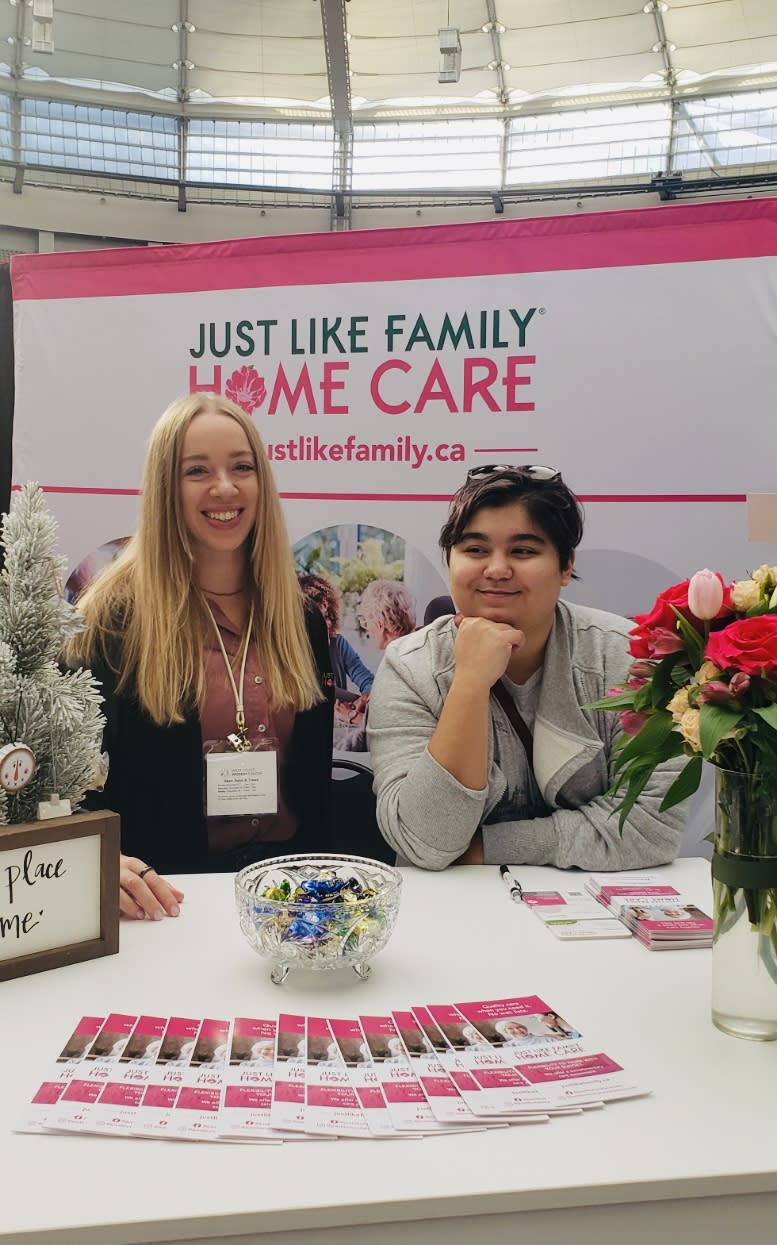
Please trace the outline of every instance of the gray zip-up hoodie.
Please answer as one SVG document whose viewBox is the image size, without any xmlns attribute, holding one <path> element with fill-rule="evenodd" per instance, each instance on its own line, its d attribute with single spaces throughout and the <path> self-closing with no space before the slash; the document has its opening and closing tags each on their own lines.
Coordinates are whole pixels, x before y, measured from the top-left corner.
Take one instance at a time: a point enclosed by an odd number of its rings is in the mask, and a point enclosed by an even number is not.
<svg viewBox="0 0 777 1245">
<path fill-rule="evenodd" d="M 374 770 L 378 820 L 383 835 L 401 856 L 424 868 L 442 870 L 465 852 L 478 826 L 482 830 L 485 862 L 548 865 L 596 871 L 644 868 L 672 861 L 678 852 L 685 819 L 684 805 L 659 815 L 660 802 L 685 761 L 682 756 L 655 771 L 620 832 L 614 800 L 604 794 L 611 784 L 613 747 L 621 732 L 617 714 L 584 708 L 627 679 L 630 661 L 627 638 L 632 623 L 616 615 L 560 601 L 546 649 L 533 733 L 534 775 L 550 815 L 483 824 L 509 787 L 504 767 L 527 763 L 502 707 L 492 695 L 488 782 L 484 790 L 467 789 L 431 757 L 427 747 L 453 679 L 455 627 L 451 618 L 443 618 L 388 645 L 372 689 L 367 732 Z"/>
</svg>

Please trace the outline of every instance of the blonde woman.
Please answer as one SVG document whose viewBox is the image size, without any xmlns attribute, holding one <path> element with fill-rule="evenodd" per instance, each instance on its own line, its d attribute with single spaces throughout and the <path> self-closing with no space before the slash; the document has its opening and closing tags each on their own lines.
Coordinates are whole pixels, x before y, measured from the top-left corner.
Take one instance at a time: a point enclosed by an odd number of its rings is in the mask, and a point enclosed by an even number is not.
<svg viewBox="0 0 777 1245">
<path fill-rule="evenodd" d="M 306 609 L 296 577 L 278 496 L 263 445 L 250 418 L 221 395 L 195 394 L 171 404 L 153 430 L 146 459 L 138 530 L 118 559 L 101 574 L 79 601 L 88 629 L 71 643 L 69 658 L 89 664 L 103 684 L 110 771 L 99 803 L 121 814 L 121 911 L 128 917 L 159 919 L 177 913 L 182 894 L 160 876 L 165 872 L 230 871 L 279 852 L 327 849 L 332 727 L 331 678 L 326 629 L 317 609 Z"/>
</svg>

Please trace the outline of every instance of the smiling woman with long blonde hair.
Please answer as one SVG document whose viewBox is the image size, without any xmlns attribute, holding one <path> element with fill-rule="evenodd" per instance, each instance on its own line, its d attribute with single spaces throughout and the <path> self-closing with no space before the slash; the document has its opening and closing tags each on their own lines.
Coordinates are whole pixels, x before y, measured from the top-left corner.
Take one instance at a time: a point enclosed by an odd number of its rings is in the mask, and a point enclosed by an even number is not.
<svg viewBox="0 0 777 1245">
<path fill-rule="evenodd" d="M 137 532 L 119 556 L 86 591 L 78 602 L 88 629 L 72 641 L 67 657 L 91 666 L 104 685 L 110 772 L 100 803 L 122 817 L 122 912 L 139 917 L 177 913 L 180 894 L 159 875 L 164 871 L 232 870 L 277 852 L 320 849 L 328 847 L 332 717 L 327 631 L 317 609 L 306 609 L 297 581 L 281 508 L 266 453 L 252 421 L 240 408 L 217 394 L 195 394 L 173 403 L 154 427 L 148 448 Z"/>
</svg>

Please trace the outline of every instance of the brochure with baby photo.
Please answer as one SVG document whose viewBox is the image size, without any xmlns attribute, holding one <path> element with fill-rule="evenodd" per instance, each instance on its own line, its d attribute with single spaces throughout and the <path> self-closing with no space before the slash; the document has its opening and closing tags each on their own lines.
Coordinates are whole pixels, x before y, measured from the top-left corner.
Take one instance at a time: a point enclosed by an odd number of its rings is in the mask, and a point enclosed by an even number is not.
<svg viewBox="0 0 777 1245">
<path fill-rule="evenodd" d="M 504 1058 L 512 1064 L 524 1078 L 547 1094 L 554 1107 L 578 1107 L 597 1106 L 608 1100 L 637 1096 L 645 1093 L 619 1063 L 603 1052 L 585 1045 L 581 1032 L 537 996 L 524 997 L 456 1004 L 457 1009 L 488 1043 L 498 1046 Z"/>
<path fill-rule="evenodd" d="M 589 894 L 581 890 L 564 892 L 554 891 L 532 892 L 523 891 L 523 901 L 542 922 L 554 936 L 562 940 L 584 940 L 602 938 L 626 938 L 630 936 L 628 930 Z"/>
</svg>

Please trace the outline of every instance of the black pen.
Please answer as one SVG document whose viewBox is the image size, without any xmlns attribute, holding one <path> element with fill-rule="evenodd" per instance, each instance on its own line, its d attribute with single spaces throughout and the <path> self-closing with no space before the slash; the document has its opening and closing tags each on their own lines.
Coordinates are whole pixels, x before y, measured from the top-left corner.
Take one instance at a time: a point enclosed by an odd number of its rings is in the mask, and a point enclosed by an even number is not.
<svg viewBox="0 0 777 1245">
<path fill-rule="evenodd" d="M 500 874 L 503 880 L 509 888 L 511 898 L 516 902 L 521 902 L 523 897 L 522 887 L 516 878 L 510 873 L 508 865 L 504 864 L 500 866 Z"/>
</svg>

